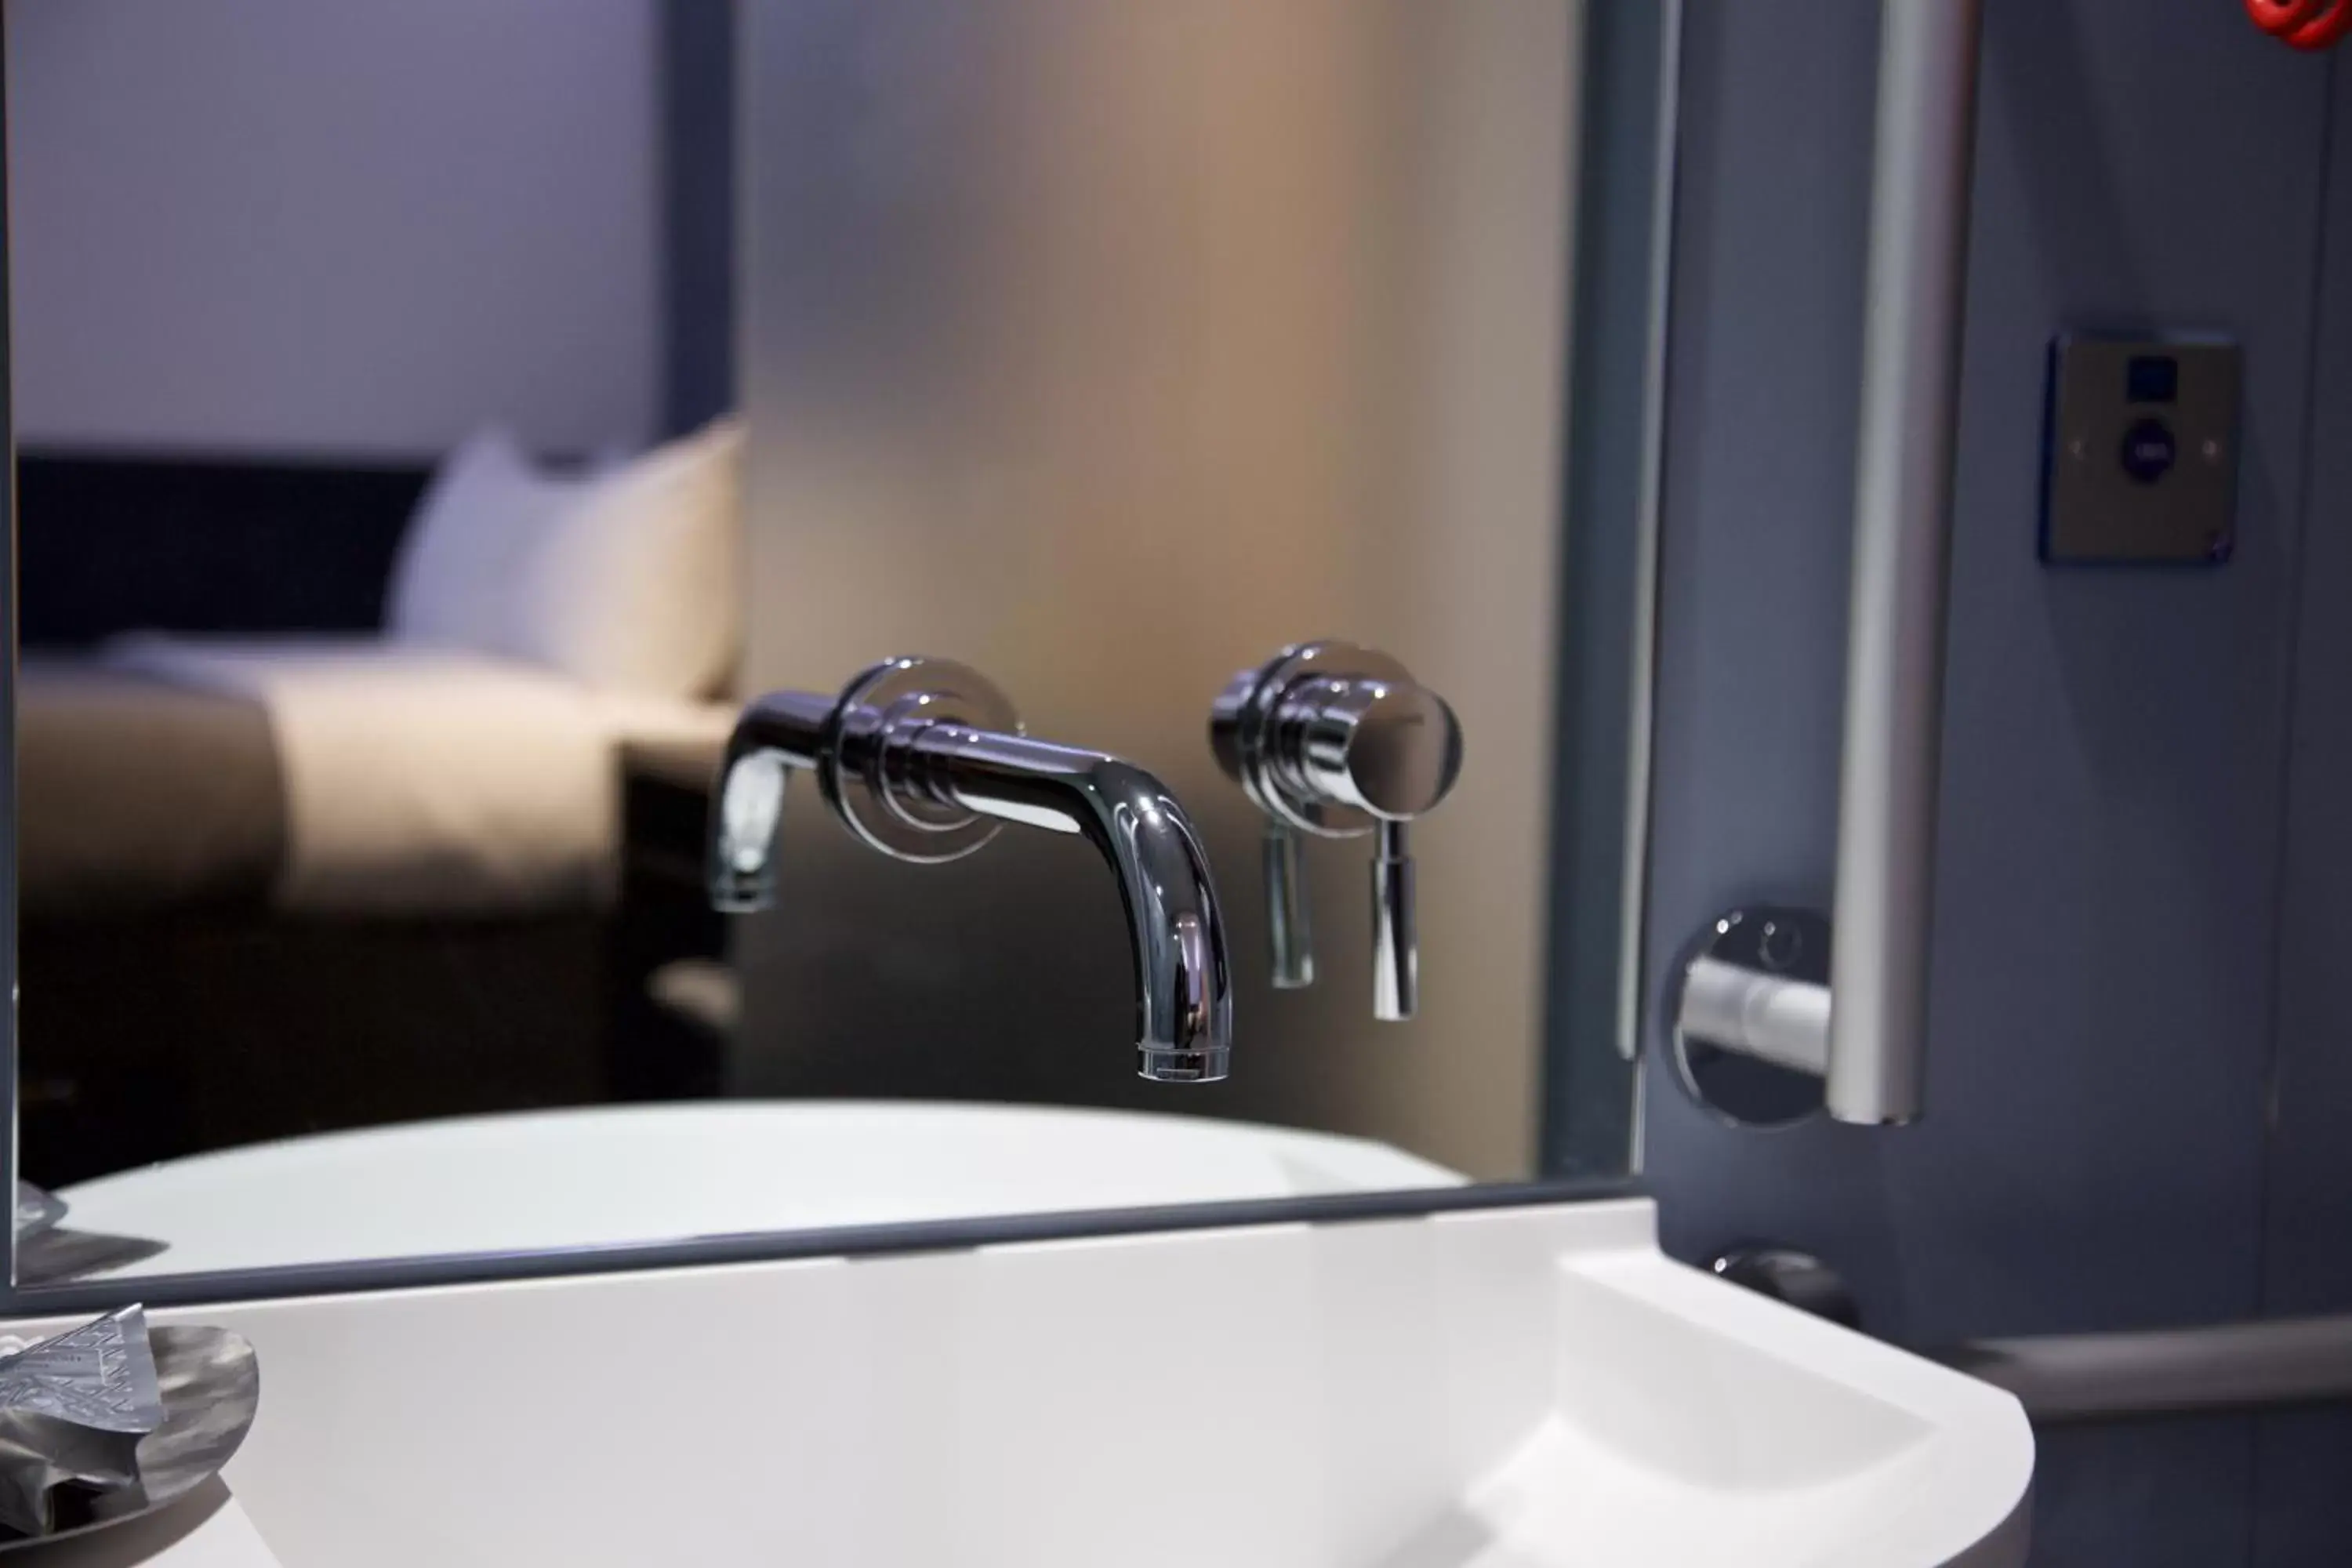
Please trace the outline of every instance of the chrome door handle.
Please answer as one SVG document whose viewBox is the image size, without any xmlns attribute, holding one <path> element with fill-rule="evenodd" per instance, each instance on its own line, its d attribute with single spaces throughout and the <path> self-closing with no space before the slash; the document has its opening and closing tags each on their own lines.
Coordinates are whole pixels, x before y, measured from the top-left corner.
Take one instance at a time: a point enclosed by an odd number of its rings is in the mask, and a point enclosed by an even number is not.
<svg viewBox="0 0 2352 1568">
<path fill-rule="evenodd" d="M 1733 911 L 1717 921 L 1686 972 L 1674 1034 L 1686 1084 L 1714 1109 L 1746 1122 L 1741 1104 L 1796 1111 L 1801 1102 L 1771 1080 L 1743 1073 L 1731 1100 L 1704 1089 L 1691 1043 L 1816 1080 L 1815 1101 L 1841 1122 L 1897 1126 L 1922 1111 L 1952 491 L 1982 0 L 1883 0 L 1856 468 L 1833 910 L 1838 937 L 1830 953 L 1827 923 L 1801 910 Z M 1814 927 L 1818 973 L 1714 951 L 1747 947 L 1763 931 Z"/>
</svg>

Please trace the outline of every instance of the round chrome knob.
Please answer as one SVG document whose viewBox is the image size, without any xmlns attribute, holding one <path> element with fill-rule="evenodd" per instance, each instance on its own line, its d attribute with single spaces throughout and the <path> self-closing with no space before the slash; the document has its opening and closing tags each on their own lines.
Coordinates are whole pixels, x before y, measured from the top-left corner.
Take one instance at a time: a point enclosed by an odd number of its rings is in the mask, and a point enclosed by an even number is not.
<svg viewBox="0 0 2352 1568">
<path fill-rule="evenodd" d="M 1334 641 L 1292 647 L 1263 668 L 1239 674 L 1212 705 L 1211 744 L 1221 767 L 1276 819 L 1326 837 L 1356 837 L 1381 822 L 1402 822 L 1424 814 L 1442 802 L 1458 778 L 1463 758 L 1462 729 L 1451 707 L 1388 656 Z"/>
<path fill-rule="evenodd" d="M 1276 717 L 1276 770 L 1296 773 L 1302 794 L 1357 809 L 1383 821 L 1404 821 L 1426 813 L 1442 801 L 1458 778 L 1462 757 L 1461 729 L 1450 707 L 1438 695 L 1407 679 L 1314 679 L 1285 695 Z"/>
<path fill-rule="evenodd" d="M 828 731 L 830 742 L 817 772 L 821 787 L 841 818 L 861 840 L 896 858 L 920 863 L 942 863 L 971 854 L 994 837 L 1003 824 L 953 805 L 929 798 L 892 772 L 905 758 L 898 742 L 904 734 L 926 725 L 946 722 L 1013 734 L 1023 732 L 1017 711 L 995 683 L 966 665 L 941 658 L 901 657 L 877 663 L 852 679 L 836 702 Z"/>
</svg>

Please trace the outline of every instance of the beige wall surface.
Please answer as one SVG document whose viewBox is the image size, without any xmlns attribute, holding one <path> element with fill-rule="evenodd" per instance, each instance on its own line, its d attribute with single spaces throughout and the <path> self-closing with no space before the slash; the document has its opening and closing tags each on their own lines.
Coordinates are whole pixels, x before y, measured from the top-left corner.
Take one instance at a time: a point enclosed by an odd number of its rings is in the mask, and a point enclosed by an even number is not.
<svg viewBox="0 0 2352 1568">
<path fill-rule="evenodd" d="M 1207 1089 L 1134 1081 L 1129 959 L 1113 882 L 1082 843 L 1018 828 L 950 867 L 899 866 L 852 844 L 800 780 L 785 830 L 783 907 L 738 932 L 748 984 L 736 1091 L 1047 1100 L 1248 1117 L 1373 1136 L 1487 1178 L 1528 1175 L 1534 1155 L 1550 772 L 1562 363 L 1576 18 L 1573 0 L 1192 0 L 1148 6 L 1076 0 L 779 0 L 744 8 L 743 393 L 750 423 L 751 686 L 830 689 L 874 658 L 926 651 L 972 662 L 1010 691 L 1034 733 L 1124 753 L 1165 777 L 1202 826 L 1230 919 L 1239 978 L 1234 1079 Z M 1321 982 L 1305 994 L 1268 988 L 1255 814 L 1213 765 L 1204 738 L 1209 700 L 1234 670 L 1318 635 L 1385 647 L 1454 702 L 1468 741 L 1461 786 L 1420 831 L 1423 1016 L 1402 1026 L 1370 1019 L 1366 842 L 1310 846 Z"/>
</svg>

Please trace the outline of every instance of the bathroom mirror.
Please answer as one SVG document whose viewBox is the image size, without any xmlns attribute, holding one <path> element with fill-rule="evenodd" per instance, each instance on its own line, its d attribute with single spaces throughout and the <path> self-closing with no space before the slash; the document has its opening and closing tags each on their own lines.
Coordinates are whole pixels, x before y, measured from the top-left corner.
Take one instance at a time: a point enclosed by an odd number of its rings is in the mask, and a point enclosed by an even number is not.
<svg viewBox="0 0 2352 1568">
<path fill-rule="evenodd" d="M 1631 1166 L 1651 407 L 1668 7 L 1549 0 L 1190 0 L 1180 5 L 937 0 L 6 0 L 7 231 L 17 663 L 12 681 L 17 1174 L 63 1204 L 19 1204 L 15 1289 L 173 1298 L 1300 1213 L 1514 1201 L 1533 1183 L 1622 1181 Z M 1234 1021 L 1223 1082 L 1151 1083 L 1136 1074 L 1137 976 L 1120 887 L 1087 837 L 1016 821 L 959 859 L 877 855 L 801 779 L 787 793 L 771 910 L 722 915 L 707 896 L 706 838 L 722 749 L 746 701 L 782 689 L 828 704 L 858 672 L 900 654 L 968 666 L 1034 739 L 1124 759 L 1182 807 L 1220 896 Z M 1402 834 L 1283 840 L 1211 748 L 1212 705 L 1234 679 L 1314 638 L 1344 638 L 1412 675 L 1460 724 L 1459 783 Z M 1374 866 L 1417 892 L 1417 1008 L 1374 984 Z M 1265 870 L 1275 861 L 1313 933 L 1312 984 L 1275 985 Z"/>
</svg>

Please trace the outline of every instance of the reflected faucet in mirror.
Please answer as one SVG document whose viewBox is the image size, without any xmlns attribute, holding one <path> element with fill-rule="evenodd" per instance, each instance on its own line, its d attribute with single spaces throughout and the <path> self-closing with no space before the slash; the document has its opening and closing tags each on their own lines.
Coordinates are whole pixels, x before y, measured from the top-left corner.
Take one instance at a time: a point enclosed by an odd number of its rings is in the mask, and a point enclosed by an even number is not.
<svg viewBox="0 0 2352 1568">
<path fill-rule="evenodd" d="M 923 864 L 954 860 L 979 849 L 1006 821 L 1087 837 L 1117 876 L 1132 940 L 1138 997 L 1139 1073 L 1146 1079 L 1171 1083 L 1219 1081 L 1228 1075 L 1232 1030 L 1231 978 L 1226 940 L 1205 852 L 1189 818 L 1168 787 L 1148 772 L 1111 755 L 1028 738 L 1008 700 L 980 673 L 948 660 L 898 657 L 862 671 L 835 700 L 797 690 L 768 693 L 747 707 L 730 736 L 712 806 L 709 873 L 713 905 L 734 912 L 769 908 L 777 899 L 777 846 L 790 768 L 814 772 L 826 802 L 856 837 L 884 854 Z"/>
<path fill-rule="evenodd" d="M 1313 984 L 1314 961 L 1299 850 L 1300 832 L 1336 838 L 1377 834 L 1372 869 L 1374 1015 L 1383 1022 L 1412 1019 L 1419 1003 L 1413 868 L 1408 824 L 1443 801 L 1458 777 L 1462 758 L 1462 730 L 1450 706 L 1391 656 L 1335 639 L 1288 647 L 1262 667 L 1238 673 L 1213 704 L 1211 746 L 1223 769 L 1268 816 L 1264 858 L 1275 987 L 1293 990 Z"/>
</svg>

